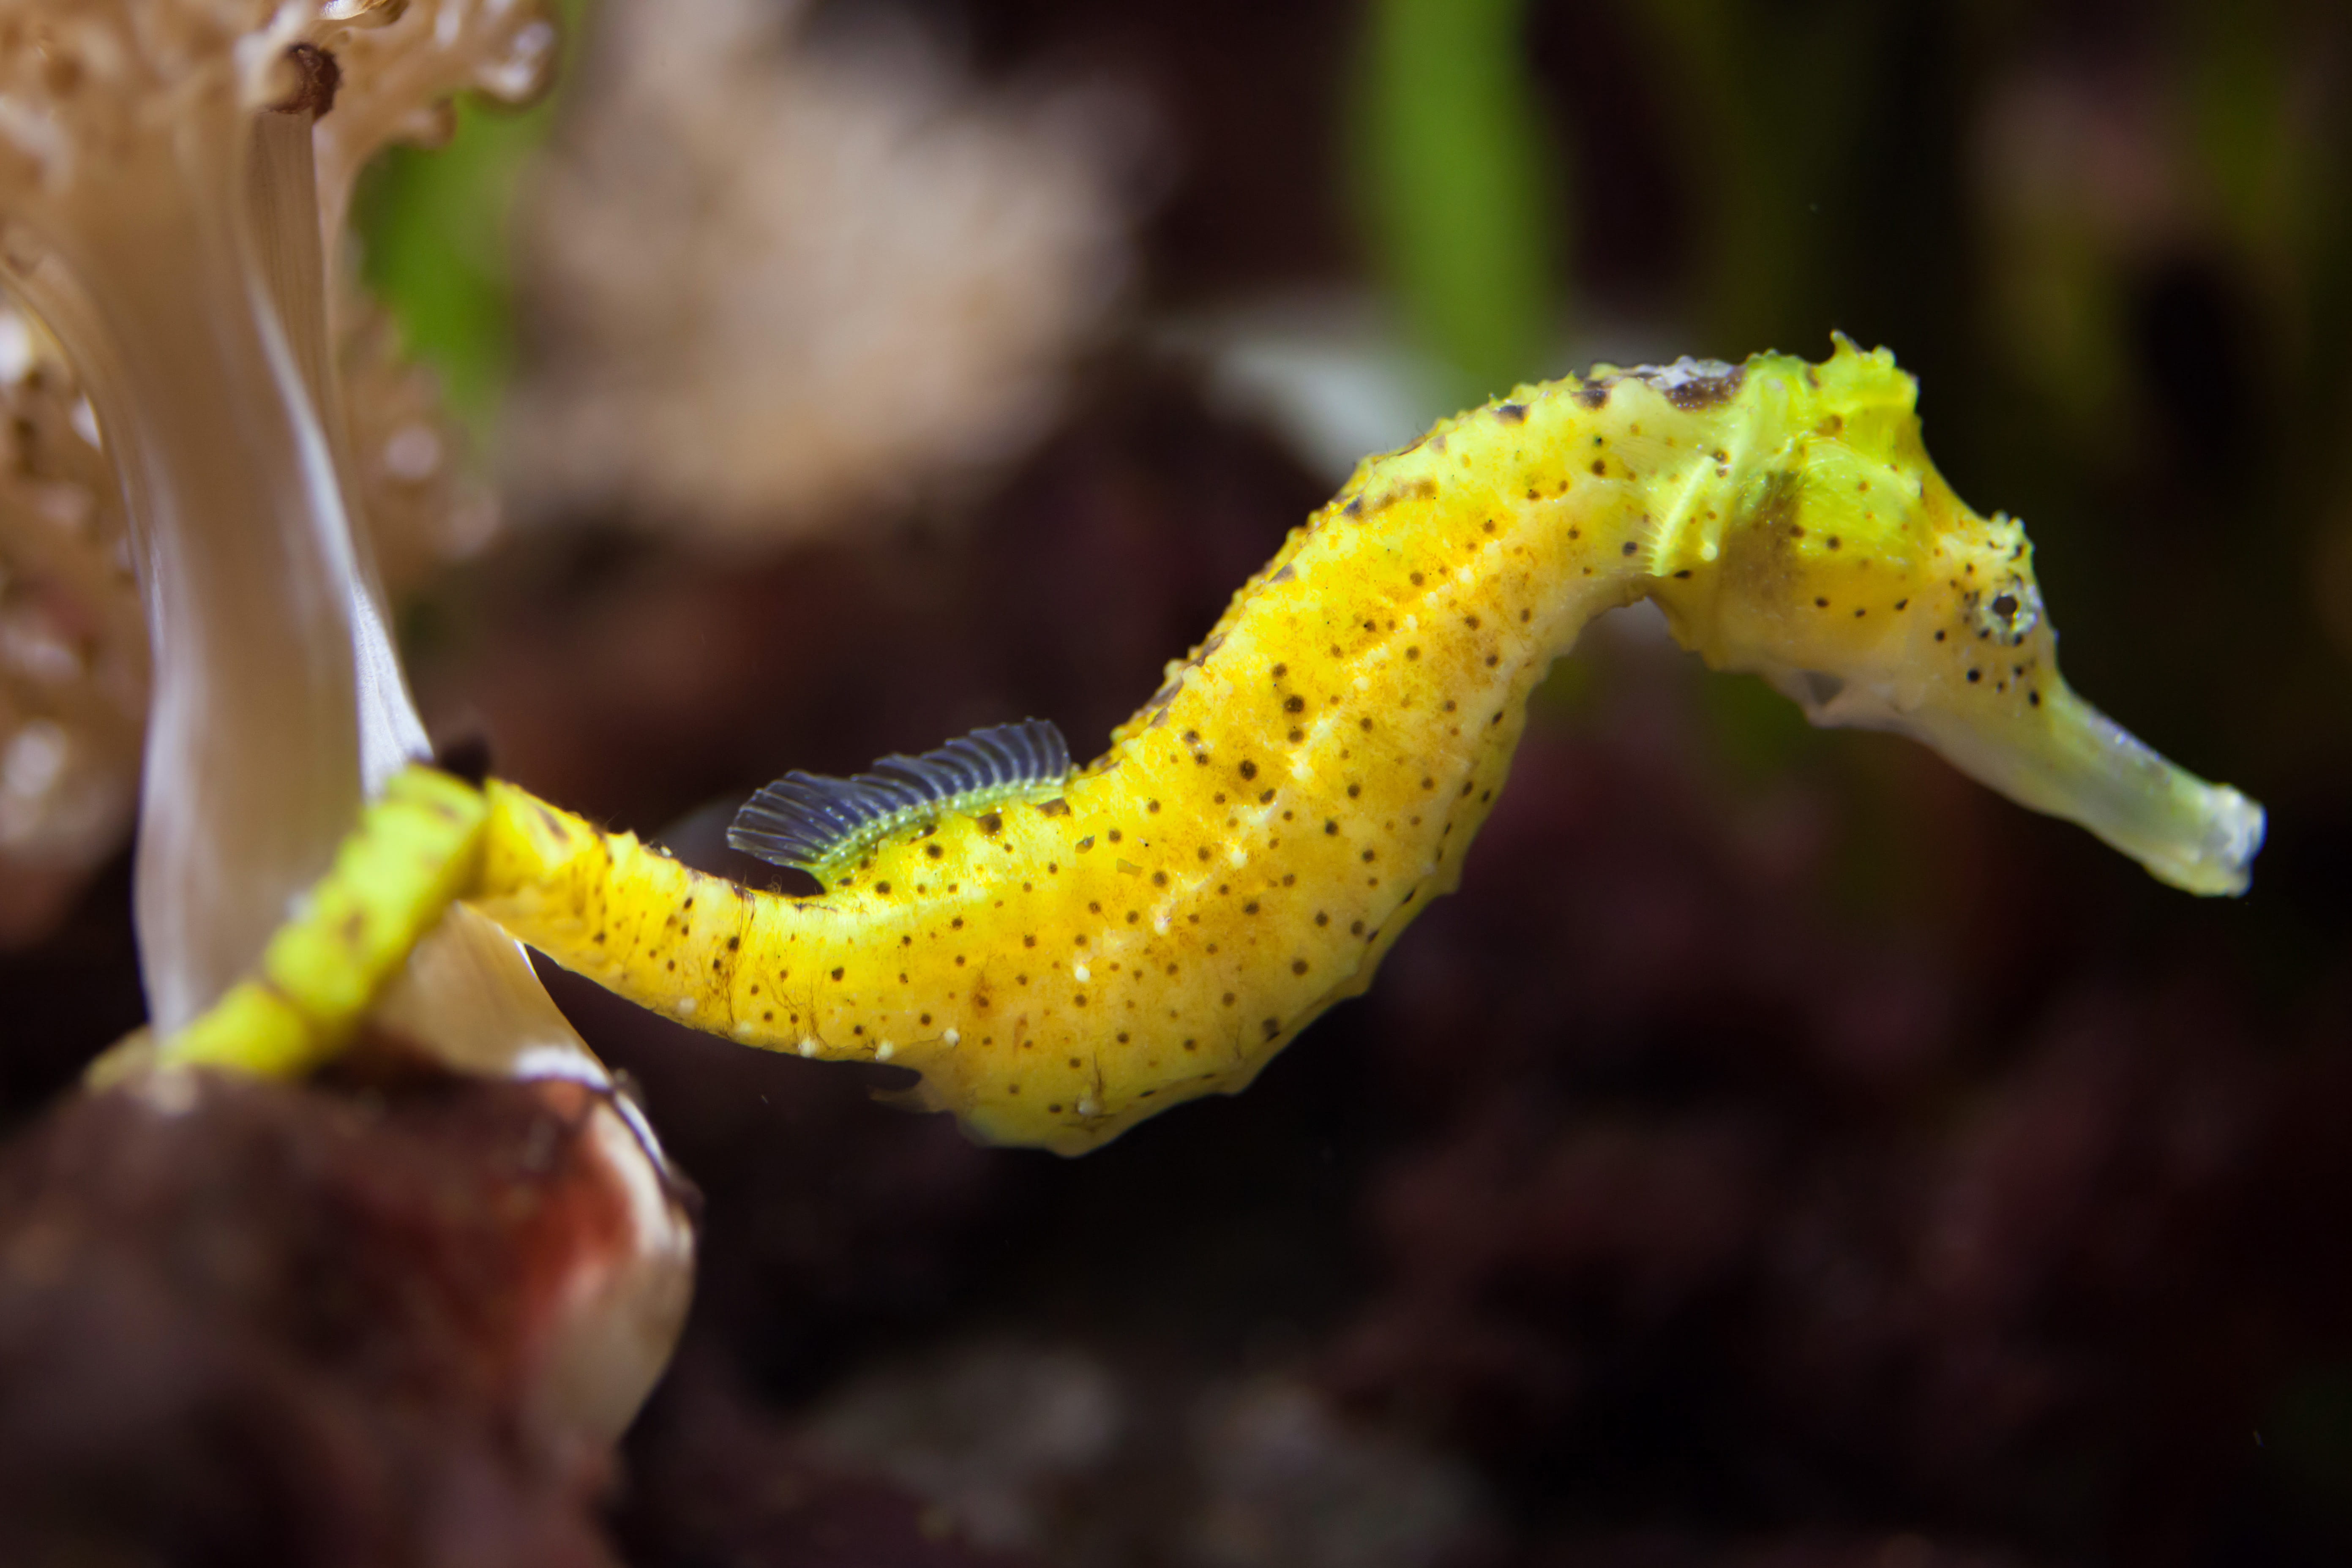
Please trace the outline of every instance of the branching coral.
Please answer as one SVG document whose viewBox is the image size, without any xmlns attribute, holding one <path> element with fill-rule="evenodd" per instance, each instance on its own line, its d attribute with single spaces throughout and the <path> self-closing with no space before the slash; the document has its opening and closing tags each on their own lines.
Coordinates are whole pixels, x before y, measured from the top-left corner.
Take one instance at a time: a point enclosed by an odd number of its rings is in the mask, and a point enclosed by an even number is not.
<svg viewBox="0 0 2352 1568">
<path fill-rule="evenodd" d="M 980 101 L 915 48 L 857 50 L 794 37 L 795 7 L 718 0 L 681 8 L 624 0 L 604 8 L 574 119 L 561 132 L 524 226 L 524 259 L 539 323 L 537 363 L 509 408 L 517 487 L 537 508 L 629 507 L 738 536 L 803 530 L 849 504 L 891 496 L 996 458 L 1034 432 L 1053 398 L 1060 362 L 1099 318 L 1123 271 L 1123 216 L 1102 117 L 1069 95 L 1023 107 Z"/>
<path fill-rule="evenodd" d="M 463 0 L 414 6 L 368 36 L 352 31 L 372 15 L 301 0 L 8 0 L 0 6 L 0 273 L 57 337 L 93 405 L 118 480 L 155 658 L 135 888 L 142 968 L 155 1028 L 177 1030 L 250 971 L 292 900 L 325 869 L 366 795 L 425 747 L 353 517 L 359 501 L 330 325 L 330 275 L 321 217 L 338 212 L 371 139 L 416 125 L 440 94 L 480 80 L 519 89 L 551 37 L 520 6 L 479 12 Z M 587 1112 L 593 1147 L 629 1197 L 620 1232 L 583 1238 L 546 1360 L 554 1401 L 586 1428 L 611 1431 L 656 1374 L 682 1310 L 690 1240 L 647 1133 L 625 1115 L 600 1068 L 540 991 L 520 950 L 476 921 L 446 922 L 418 951 L 379 1018 L 412 1044 L 468 1068 L 603 1091 Z M 341 99 L 354 110 L 321 169 L 312 133 Z"/>
<path fill-rule="evenodd" d="M 437 145 L 452 129 L 452 95 L 467 90 L 508 105 L 520 106 L 541 95 L 552 79 L 558 34 L 554 21 L 538 0 L 484 0 L 480 3 L 408 4 L 406 0 L 334 0 L 321 7 L 314 39 L 336 58 L 342 78 L 333 114 L 319 121 L 315 138 L 324 239 L 331 248 L 341 237 L 353 187 L 362 167 L 384 145 L 398 141 Z"/>
<path fill-rule="evenodd" d="M 355 496 L 395 585 L 479 544 L 491 521 L 487 495 L 462 477 L 455 434 L 436 409 L 429 377 L 402 357 L 382 315 L 347 287 L 331 290 L 345 398 L 325 373 L 315 283 L 338 279 L 332 245 L 358 165 L 390 136 L 431 131 L 438 95 L 473 86 L 516 97 L 543 82 L 553 28 L 531 5 L 456 6 L 459 26 L 435 22 L 445 7 L 330 8 L 299 30 L 383 70 L 347 70 L 321 55 L 319 105 L 341 106 L 318 130 L 318 206 L 326 258 L 303 243 L 299 216 L 273 210 L 290 192 L 302 208 L 311 113 L 266 116 L 249 163 L 265 229 L 253 264 L 297 291 L 282 323 L 328 416 L 323 433 L 347 445 Z M 9 483 L 0 489 L 0 555 L 7 571 L 0 746 L 13 761 L 0 783 L 0 857 L 17 867 L 75 872 L 114 849 L 128 818 L 145 713 L 148 655 L 116 479 L 73 372 L 45 334 L 11 310 L 0 326 L 8 352 Z M 237 134 L 237 110 L 199 137 L 194 126 L 236 99 L 293 86 L 258 34 L 205 76 L 197 57 L 235 31 L 229 11 L 96 7 L 67 13 L 17 6 L 8 17 L 14 80 L 0 103 L 19 188 L 16 268 L 29 298 L 74 290 L 76 271 L 104 274 L 89 309 L 101 312 L 142 257 L 137 232 L 100 233 L 137 214 L 143 180 L 211 182 L 222 215 L 236 213 L 236 154 L 205 141 Z M 166 201 L 153 216 L 152 265 L 160 277 L 178 273 Z M 269 26 L 296 37 L 288 12 Z M 239 241 L 222 234 L 213 248 L 233 250 Z"/>
</svg>

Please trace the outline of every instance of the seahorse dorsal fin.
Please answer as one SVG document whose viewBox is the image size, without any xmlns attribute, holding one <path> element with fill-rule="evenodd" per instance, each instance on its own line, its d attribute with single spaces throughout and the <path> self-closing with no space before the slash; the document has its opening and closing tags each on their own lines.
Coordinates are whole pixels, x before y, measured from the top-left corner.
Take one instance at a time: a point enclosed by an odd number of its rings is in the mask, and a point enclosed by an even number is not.
<svg viewBox="0 0 2352 1568">
<path fill-rule="evenodd" d="M 919 756 L 895 754 L 879 759 L 871 771 L 847 779 L 793 772 L 762 788 L 739 811 L 727 835 L 730 847 L 771 864 L 816 873 L 896 829 L 940 811 L 978 812 L 1003 801 L 1060 786 L 1073 770 L 1066 743 L 1054 722 L 1034 719 L 978 730 Z"/>
</svg>

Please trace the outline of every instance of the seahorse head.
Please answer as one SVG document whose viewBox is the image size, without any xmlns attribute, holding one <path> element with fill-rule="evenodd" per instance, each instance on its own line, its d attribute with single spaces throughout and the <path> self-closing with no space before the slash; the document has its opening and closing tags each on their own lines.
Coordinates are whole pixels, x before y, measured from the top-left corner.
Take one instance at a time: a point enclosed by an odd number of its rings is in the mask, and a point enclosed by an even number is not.
<svg viewBox="0 0 2352 1568">
<path fill-rule="evenodd" d="M 1916 410 L 1916 385 L 1885 350 L 1865 353 L 1841 336 L 1834 357 L 1818 367 L 1776 354 L 1749 361 L 1728 426 L 1738 431 L 1741 458 L 1726 477 L 1722 522 L 1690 547 L 1686 578 L 1665 573 L 1655 594 L 1679 637 L 1719 668 L 1759 672 L 1803 706 L 1815 724 L 1892 729 L 1926 742 L 1966 772 L 2030 806 L 2081 823 L 2170 883 L 2200 892 L 2242 892 L 2263 831 L 2262 811 L 2235 790 L 2210 784 L 2175 767 L 2075 695 L 2059 675 L 2055 641 L 2022 524 L 2004 515 L 1980 516 L 1959 499 L 1927 458 Z"/>
</svg>

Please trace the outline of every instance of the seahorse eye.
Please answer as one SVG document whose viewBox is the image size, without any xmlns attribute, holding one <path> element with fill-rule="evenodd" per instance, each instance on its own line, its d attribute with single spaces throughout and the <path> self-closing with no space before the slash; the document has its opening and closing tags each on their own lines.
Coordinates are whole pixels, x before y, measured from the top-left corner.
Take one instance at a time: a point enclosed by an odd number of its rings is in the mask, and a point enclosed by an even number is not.
<svg viewBox="0 0 2352 1568">
<path fill-rule="evenodd" d="M 2041 613 L 2039 596 L 2030 584 L 2012 575 L 2010 583 L 1990 598 L 1983 602 L 1975 617 L 1979 631 L 2014 645 L 2023 640 L 2037 626 Z"/>
</svg>

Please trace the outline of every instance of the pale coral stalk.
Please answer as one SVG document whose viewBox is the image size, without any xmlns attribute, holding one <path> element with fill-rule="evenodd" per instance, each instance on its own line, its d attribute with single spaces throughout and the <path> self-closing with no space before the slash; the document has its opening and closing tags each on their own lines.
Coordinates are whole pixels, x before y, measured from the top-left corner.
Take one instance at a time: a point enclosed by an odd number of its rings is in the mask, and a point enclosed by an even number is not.
<svg viewBox="0 0 2352 1568">
<path fill-rule="evenodd" d="M 0 9 L 0 270 L 61 341 L 96 408 L 121 487 L 155 658 L 136 870 L 137 928 L 153 1026 L 176 1030 L 249 970 L 294 900 L 322 873 L 369 793 L 426 746 L 355 528 L 342 440 L 311 117 L 323 105 L 316 39 L 341 36 L 341 23 L 303 0 L 273 8 L 247 0 L 16 0 Z M 428 936 L 384 1016 L 404 1035 L 469 1069 L 538 1079 L 575 1099 L 588 1087 L 629 1226 L 581 1254 L 543 1351 L 550 1405 L 591 1431 L 615 1431 L 658 1373 L 683 1311 L 692 1243 L 650 1138 L 539 987 L 520 949 L 477 921 L 458 921 Z"/>
</svg>

